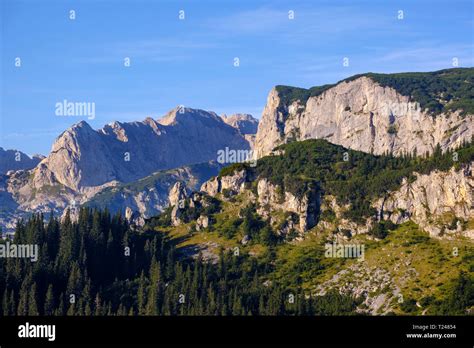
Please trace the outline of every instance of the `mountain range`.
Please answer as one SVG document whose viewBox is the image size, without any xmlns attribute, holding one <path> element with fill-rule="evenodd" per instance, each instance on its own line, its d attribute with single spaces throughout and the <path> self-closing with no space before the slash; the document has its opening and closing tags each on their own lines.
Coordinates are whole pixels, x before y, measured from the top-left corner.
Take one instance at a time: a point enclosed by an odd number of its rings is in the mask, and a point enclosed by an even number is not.
<svg viewBox="0 0 474 348">
<path fill-rule="evenodd" d="M 1 183 L 2 211 L 0 217 L 1 224 L 8 229 L 13 228 L 16 218 L 27 215 L 34 211 L 54 211 L 61 214 L 66 207 L 83 204 L 104 189 L 154 176 L 157 172 L 184 167 L 180 172 L 188 173 L 187 179 L 194 180 L 193 168 L 198 168 L 202 174 L 202 167 L 186 167 L 201 163 L 208 168 L 209 177 L 199 175 L 198 183 L 217 173 L 218 163 L 207 163 L 216 160 L 218 151 L 227 148 L 247 151 L 251 149 L 254 135 L 248 133 L 255 128 L 257 122 L 251 115 L 234 115 L 223 118 L 212 112 L 194 109 L 177 107 L 158 120 L 148 118 L 143 121 L 126 123 L 114 122 L 98 130 L 92 129 L 87 122 L 81 121 L 60 134 L 52 146 L 51 153 L 35 166 L 25 162 L 23 170 L 17 170 L 8 163 L 2 164 L 8 173 L 2 174 Z M 158 196 L 166 200 L 168 192 L 158 190 Z M 149 207 L 143 210 L 159 211 L 163 202 L 153 208 Z M 123 206 L 119 209 L 124 213 L 127 207 Z M 181 181 L 186 179 L 178 175 Z"/>
<path fill-rule="evenodd" d="M 45 298 L 44 313 L 83 315 L 95 308 L 95 314 L 163 315 L 186 314 L 280 315 L 285 314 L 318 315 L 365 314 L 465 315 L 474 313 L 474 174 L 474 68 L 458 68 L 426 73 L 362 74 L 328 85 L 306 88 L 276 86 L 270 90 L 260 121 L 247 114 L 217 116 L 215 112 L 177 107 L 161 118 L 127 123 L 113 122 L 96 131 L 83 121 L 66 130 L 56 139 L 47 157 L 31 159 L 20 153 L 25 163 L 13 163 L 10 158 L 19 151 L 1 151 L 0 198 L 0 224 L 5 231 L 14 231 L 20 240 L 42 241 L 46 260 L 40 265 L 52 280 L 44 283 L 39 298 Z M 34 267 L 30 268 L 29 281 L 18 279 L 4 294 L 4 313 L 36 314 L 35 306 L 28 306 Z M 63 300 L 72 286 L 86 284 L 77 293 L 89 293 L 90 279 L 98 291 L 66 309 Z M 220 163 L 218 153 L 225 149 L 254 154 L 250 162 Z M 180 291 L 192 295 L 186 305 L 171 305 Z M 55 213 L 44 227 L 43 217 L 32 212 Z M 123 246 L 130 247 L 132 258 L 123 257 Z M 15 274 L 16 263 L 9 262 L 7 274 Z M 14 227 L 18 218 L 31 216 L 29 220 Z M 287 294 L 296 296 L 297 304 L 287 302 Z M 23 296 L 15 301 L 15 291 Z"/>
<path fill-rule="evenodd" d="M 279 145 L 309 139 L 322 139 L 347 148 L 377 155 L 383 154 L 425 156 L 434 152 L 438 145 L 443 152 L 458 147 L 473 137 L 473 106 L 472 101 L 474 68 L 444 70 L 430 73 L 380 74 L 371 73 L 354 76 L 334 84 L 306 89 L 286 86 L 275 86 L 269 93 L 260 121 L 247 114 L 239 114 L 228 116 L 202 110 L 177 107 L 158 120 L 148 118 L 140 122 L 113 122 L 95 131 L 84 121 L 74 125 L 59 135 L 47 157 L 29 157 L 20 153 L 21 161 L 12 161 L 15 151 L 1 150 L 1 189 L 2 206 L 0 222 L 4 229 L 12 230 L 16 218 L 37 211 L 63 213 L 65 208 L 83 205 L 97 205 L 125 213 L 127 209 L 147 217 L 164 210 L 167 205 L 168 192 L 176 181 L 185 182 L 188 189 L 192 191 L 218 173 L 222 164 L 216 163 L 218 151 L 227 148 L 244 151 L 253 150 L 257 159 L 267 156 Z M 157 180 L 167 183 L 156 186 Z M 151 190 L 155 198 L 150 197 Z"/>
</svg>

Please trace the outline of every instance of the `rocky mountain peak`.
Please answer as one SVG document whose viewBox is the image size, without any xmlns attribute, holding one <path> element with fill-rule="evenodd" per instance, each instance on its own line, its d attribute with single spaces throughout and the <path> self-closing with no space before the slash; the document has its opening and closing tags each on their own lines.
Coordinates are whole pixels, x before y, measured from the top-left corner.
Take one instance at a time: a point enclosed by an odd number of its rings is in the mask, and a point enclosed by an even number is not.
<svg viewBox="0 0 474 348">
<path fill-rule="evenodd" d="M 81 120 L 81 121 L 75 124 L 74 124 L 65 131 L 73 132 L 77 132 L 81 131 L 86 132 L 94 132 L 93 128 L 84 120 Z"/>
<path fill-rule="evenodd" d="M 120 141 L 125 142 L 129 141 L 127 136 L 126 131 L 122 123 L 117 121 L 112 122 L 106 125 L 101 129 L 98 131 L 100 132 L 107 135 L 108 134 L 115 134 L 116 138 Z"/>
<path fill-rule="evenodd" d="M 31 158 L 26 154 L 18 150 L 6 150 L 0 146 L 0 174 L 4 174 L 11 170 L 27 170 L 35 167 L 45 157 L 41 155 L 33 155 Z"/>
<path fill-rule="evenodd" d="M 217 115 L 217 114 L 211 111 L 205 111 L 205 110 L 189 108 L 189 107 L 178 106 L 171 110 L 164 116 L 158 120 L 158 124 L 159 123 L 166 126 L 181 123 L 185 124 L 191 122 L 198 120 L 204 121 L 202 120 L 210 119 L 217 122 L 222 121 Z"/>
<path fill-rule="evenodd" d="M 239 130 L 240 133 L 245 135 L 250 134 L 256 134 L 258 126 L 258 120 L 253 117 L 252 115 L 248 114 L 238 114 L 240 113 L 227 116 L 225 113 L 221 116 L 224 122 L 229 125 Z"/>
<path fill-rule="evenodd" d="M 176 108 L 157 121 L 150 117 L 141 122 L 115 122 L 105 125 L 102 129 L 94 130 L 85 120 L 75 124 L 62 133 L 56 140 L 49 156 L 42 161 L 43 165 L 34 169 L 32 185 L 36 188 L 46 185 L 59 185 L 75 191 L 97 187 L 114 181 L 127 182 L 139 179 L 159 170 L 175 168 L 185 165 L 216 160 L 218 151 L 226 147 L 241 150 L 250 150 L 250 142 L 234 128 L 228 125 L 215 113 L 197 109 L 186 108 L 182 109 Z"/>
</svg>

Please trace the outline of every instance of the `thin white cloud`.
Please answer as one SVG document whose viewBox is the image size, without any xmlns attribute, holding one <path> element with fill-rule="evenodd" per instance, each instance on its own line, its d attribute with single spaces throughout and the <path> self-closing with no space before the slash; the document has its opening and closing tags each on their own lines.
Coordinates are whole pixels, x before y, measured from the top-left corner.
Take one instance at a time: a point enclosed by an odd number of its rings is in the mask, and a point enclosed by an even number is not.
<svg viewBox="0 0 474 348">
<path fill-rule="evenodd" d="M 460 60 L 466 60 L 468 65 L 473 63 L 474 45 L 444 45 L 440 43 L 432 43 L 428 44 L 424 43 L 417 43 L 417 44 L 404 47 L 388 52 L 376 60 L 380 62 L 399 62 L 407 59 L 426 62 L 426 61 L 431 59 L 438 62 L 441 61 L 446 61 L 448 64 L 452 59 L 456 57 Z"/>
<path fill-rule="evenodd" d="M 242 11 L 230 14 L 230 15 L 210 19 L 207 24 L 218 32 L 227 32 L 256 34 L 260 32 L 267 32 L 281 27 L 282 25 L 289 24 L 288 11 L 265 8 L 258 8 L 258 9 Z"/>
<path fill-rule="evenodd" d="M 368 28 L 377 28 L 379 32 L 384 29 L 384 24 L 396 17 L 389 15 L 373 14 L 357 7 L 331 5 L 327 6 L 318 6 L 317 10 L 294 6 L 290 4 L 287 9 L 261 8 L 233 13 L 223 17 L 209 19 L 207 24 L 221 34 L 226 35 L 230 33 L 255 35 L 268 33 L 273 31 L 282 33 L 276 39 L 303 43 L 308 40 L 324 40 L 317 34 L 340 34 Z M 289 11 L 293 11 L 294 19 L 289 19 Z M 347 13 L 352 13 L 348 18 Z"/>
<path fill-rule="evenodd" d="M 64 130 L 64 126 L 62 125 L 57 125 L 57 126 L 49 128 L 40 128 L 32 129 L 27 132 L 18 132 L 0 133 L 0 139 L 2 140 L 6 139 L 23 138 L 34 138 L 55 135 L 57 135 Z"/>
<path fill-rule="evenodd" d="M 189 60 L 193 58 L 197 51 L 215 48 L 217 44 L 209 40 L 205 41 L 199 38 L 192 38 L 170 37 L 172 38 L 154 39 L 148 39 L 132 41 L 127 41 L 115 42 L 102 45 L 91 51 L 98 52 L 93 56 L 78 57 L 73 60 L 75 63 L 102 64 L 117 63 L 122 64 L 124 57 L 129 57 L 132 65 L 135 59 L 157 62 L 172 62 Z"/>
</svg>

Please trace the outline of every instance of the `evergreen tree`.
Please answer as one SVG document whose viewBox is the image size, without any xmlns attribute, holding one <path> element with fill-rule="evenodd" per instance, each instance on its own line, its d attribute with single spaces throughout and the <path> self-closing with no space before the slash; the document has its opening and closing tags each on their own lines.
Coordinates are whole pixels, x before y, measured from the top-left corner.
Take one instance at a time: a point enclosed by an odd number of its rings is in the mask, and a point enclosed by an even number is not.
<svg viewBox="0 0 474 348">
<path fill-rule="evenodd" d="M 53 288 L 52 284 L 50 284 L 46 293 L 46 297 L 44 303 L 44 315 L 50 316 L 54 314 L 55 303 L 54 300 Z"/>
</svg>

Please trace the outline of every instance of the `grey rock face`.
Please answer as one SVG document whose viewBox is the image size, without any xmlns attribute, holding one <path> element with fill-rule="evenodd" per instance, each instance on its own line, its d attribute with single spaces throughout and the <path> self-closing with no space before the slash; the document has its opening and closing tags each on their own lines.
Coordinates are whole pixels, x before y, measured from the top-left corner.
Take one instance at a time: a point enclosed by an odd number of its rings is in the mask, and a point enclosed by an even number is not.
<svg viewBox="0 0 474 348">
<path fill-rule="evenodd" d="M 240 170 L 242 171 L 236 172 L 232 175 L 221 177 L 215 177 L 208 181 L 204 183 L 201 187 L 200 191 L 204 192 L 211 196 L 215 196 L 218 192 L 219 193 L 227 192 L 231 194 L 237 194 L 243 191 L 245 187 L 245 183 L 249 181 L 248 174 L 245 170 Z"/>
<path fill-rule="evenodd" d="M 399 155 L 405 152 L 413 153 L 416 148 L 417 154 L 431 153 L 438 142 L 443 149 L 452 148 L 461 144 L 463 140 L 470 140 L 473 134 L 473 115 L 461 116 L 459 112 L 438 115 L 434 117 L 424 110 L 420 110 L 418 104 L 389 87 L 383 87 L 368 77 L 363 76 L 349 82 L 342 82 L 324 92 L 320 96 L 310 97 L 304 104 L 297 100 L 288 105 L 284 104 L 276 88 L 270 91 L 259 125 L 254 149 L 258 158 L 269 154 L 274 147 L 289 141 L 316 138 L 323 138 L 331 142 L 356 150 L 377 154 L 388 152 Z"/>
<path fill-rule="evenodd" d="M 474 162 L 457 170 L 453 167 L 448 171 L 444 172 L 436 170 L 428 174 L 421 174 L 415 173 L 416 179 L 412 182 L 404 179 L 400 188 L 374 200 L 371 205 L 377 210 L 378 219 L 389 220 L 397 224 L 403 223 L 410 220 L 416 223 L 433 237 L 449 237 L 455 233 L 474 239 L 474 231 L 468 222 L 474 220 L 474 178 L 473 174 Z M 334 197 L 327 195 L 322 202 L 322 210 L 332 210 L 338 219 L 336 224 L 321 221 L 319 226 L 334 230 L 349 230 L 354 234 L 367 233 L 376 221 L 371 217 L 367 218 L 364 224 L 357 223 L 343 218 L 343 213 L 349 206 L 340 206 Z"/>
<path fill-rule="evenodd" d="M 202 215 L 196 220 L 196 230 L 199 231 L 203 229 L 208 228 L 210 223 L 209 218 L 208 216 Z"/>
<path fill-rule="evenodd" d="M 27 154 L 17 150 L 5 150 L 0 146 L 0 174 L 5 174 L 9 171 L 26 170 L 34 168 L 34 167 L 45 158 L 41 155 L 35 155 L 30 158 Z"/>
<path fill-rule="evenodd" d="M 160 171 L 132 183 L 124 184 L 120 183 L 103 189 L 92 197 L 84 201 L 85 205 L 98 207 L 102 209 L 106 208 L 110 211 L 114 212 L 119 211 L 124 213 L 125 207 L 129 207 L 134 212 L 140 213 L 143 217 L 148 218 L 157 215 L 161 212 L 170 204 L 169 199 L 170 192 L 175 184 L 179 182 L 183 185 L 186 192 L 198 189 L 202 183 L 218 173 L 222 166 L 217 163 L 212 162 L 187 166 L 165 171 Z"/>
<path fill-rule="evenodd" d="M 405 179 L 399 189 L 383 197 L 373 200 L 372 205 L 378 211 L 379 219 L 389 219 L 397 224 L 412 220 L 434 237 L 451 234 L 457 232 L 474 240 L 474 230 L 469 227 L 474 217 L 474 177 L 473 173 L 474 163 L 472 162 L 458 170 L 453 167 L 447 172 L 434 171 L 426 175 L 416 174 L 417 178 L 414 182 L 409 182 Z M 257 213 L 266 219 L 272 219 L 272 214 L 279 211 L 298 215 L 297 227 L 301 234 L 320 223 L 322 227 L 343 230 L 349 230 L 353 234 L 366 233 L 373 227 L 375 220 L 370 217 L 362 224 L 343 218 L 342 212 L 347 210 L 350 206 L 339 206 L 333 196 L 321 196 L 318 190 L 309 190 L 301 197 L 297 197 L 290 192 L 284 192 L 265 178 L 251 178 L 245 169 L 224 177 L 216 177 L 204 183 L 201 187 L 201 191 L 211 196 L 226 192 L 231 195 L 239 194 L 249 189 L 247 183 L 253 180 L 257 180 Z M 338 220 L 337 226 L 333 226 L 325 221 L 318 221 L 319 214 L 323 204 L 324 210 L 333 210 Z"/>
<path fill-rule="evenodd" d="M 73 126 L 61 134 L 56 140 L 48 157 L 43 159 L 37 166 L 27 171 L 9 171 L 7 176 L 2 180 L 2 194 L 9 203 L 8 209 L 0 214 L 0 222 L 1 226 L 11 225 L 11 220 L 27 212 L 53 210 L 60 214 L 75 201 L 80 205 L 92 200 L 94 205 L 102 207 L 106 206 L 113 211 L 123 211 L 129 206 L 133 211 L 148 216 L 159 212 L 168 205 L 166 182 L 150 182 L 150 187 L 139 188 L 134 186 L 132 192 L 122 184 L 136 182 L 159 171 L 198 163 L 202 163 L 217 159 L 218 151 L 227 147 L 237 150 L 251 150 L 251 141 L 237 129 L 227 124 L 216 113 L 185 108 L 176 108 L 159 120 L 148 118 L 141 122 L 120 123 L 116 122 L 107 125 L 99 130 L 94 130 L 84 121 Z M 213 169 L 201 171 L 195 175 L 190 174 L 193 170 L 184 169 L 180 174 L 170 175 L 167 182 L 172 185 L 171 178 L 179 179 L 181 174 L 190 179 L 190 186 L 199 185 L 213 175 L 218 173 Z M 100 199 L 96 199 L 96 195 L 105 190 L 107 194 L 100 195 Z"/>
<path fill-rule="evenodd" d="M 386 197 L 374 202 L 374 206 L 379 212 L 380 217 L 391 220 L 396 223 L 400 223 L 410 219 L 418 224 L 433 236 L 439 236 L 443 230 L 444 233 L 460 232 L 470 238 L 474 238 L 474 229 L 463 229 L 461 222 L 455 226 L 454 230 L 450 230 L 450 225 L 455 217 L 466 221 L 474 219 L 474 162 L 471 163 L 457 171 L 453 168 L 447 172 L 434 171 L 427 175 L 417 174 L 417 179 L 411 183 L 405 180 L 399 190 L 392 192 Z"/>
<path fill-rule="evenodd" d="M 200 191 L 204 192 L 211 196 L 215 196 L 216 194 L 220 192 L 220 180 L 217 176 L 203 183 L 200 189 Z"/>
<path fill-rule="evenodd" d="M 178 205 L 185 200 L 187 196 L 186 189 L 185 185 L 181 182 L 176 182 L 171 189 L 169 193 L 169 202 L 170 206 L 174 206 Z"/>
<path fill-rule="evenodd" d="M 183 223 L 182 217 L 188 208 L 194 208 L 199 210 L 210 206 L 209 196 L 202 192 L 196 192 L 188 193 L 184 185 L 179 182 L 177 182 L 170 191 L 169 198 L 171 208 L 172 206 L 171 215 L 171 222 L 173 226 L 177 226 Z M 197 231 L 207 228 L 212 222 L 206 214 L 201 214 L 195 221 L 195 227 Z"/>
<path fill-rule="evenodd" d="M 181 218 L 182 214 L 182 210 L 178 207 L 180 206 L 175 206 L 172 208 L 171 215 L 171 222 L 172 226 L 178 226 L 182 223 Z"/>
<path fill-rule="evenodd" d="M 269 217 L 271 212 L 280 210 L 297 214 L 299 219 L 299 223 L 298 227 L 301 232 L 305 232 L 316 225 L 319 212 L 320 202 L 321 199 L 319 193 L 314 191 L 308 191 L 301 197 L 296 196 L 290 192 L 279 192 L 276 185 L 274 185 L 266 179 L 260 179 L 257 184 L 257 191 L 259 207 L 257 211 L 260 215 Z"/>
<path fill-rule="evenodd" d="M 84 120 L 60 135 L 54 144 L 50 154 L 34 172 L 35 177 L 40 178 L 54 176 L 56 182 L 69 188 L 78 191 L 85 187 L 99 186 L 111 181 L 130 182 L 146 176 L 158 170 L 174 168 L 189 164 L 206 162 L 217 158 L 217 152 L 227 147 L 235 149 L 250 150 L 249 142 L 235 129 L 223 122 L 221 118 L 214 113 L 186 108 L 187 109 L 175 109 L 158 121 L 148 118 L 142 122 L 121 123 L 116 121 L 95 132 Z M 50 184 L 49 179 L 36 184 Z"/>
<path fill-rule="evenodd" d="M 145 221 L 142 215 L 137 211 L 133 211 L 130 207 L 126 207 L 125 212 L 125 217 L 129 223 L 133 226 L 143 226 L 145 223 Z"/>
<path fill-rule="evenodd" d="M 257 179 L 257 198 L 258 206 L 257 213 L 263 217 L 269 219 L 271 213 L 278 210 L 295 213 L 299 218 L 299 228 L 300 232 L 304 232 L 313 227 L 317 222 L 317 217 L 319 213 L 320 199 L 319 193 L 315 191 L 307 192 L 301 197 L 297 197 L 289 192 L 280 192 L 278 188 L 266 179 Z M 215 196 L 219 193 L 234 195 L 241 193 L 247 189 L 246 184 L 253 179 L 244 169 L 227 176 L 221 177 L 216 177 L 204 183 L 201 187 L 201 191 L 211 196 Z"/>
<path fill-rule="evenodd" d="M 253 117 L 252 115 L 248 114 L 234 114 L 229 116 L 225 115 L 222 115 L 222 118 L 225 123 L 239 130 L 240 133 L 244 135 L 253 135 L 257 133 L 258 125 L 258 120 Z"/>
<path fill-rule="evenodd" d="M 184 204 L 187 197 L 187 193 L 184 185 L 180 182 L 176 182 L 170 191 L 169 196 L 169 201 L 172 208 L 171 215 L 171 222 L 173 226 L 177 226 L 181 224 L 180 216 L 182 215 L 182 208 L 184 208 Z"/>
</svg>

